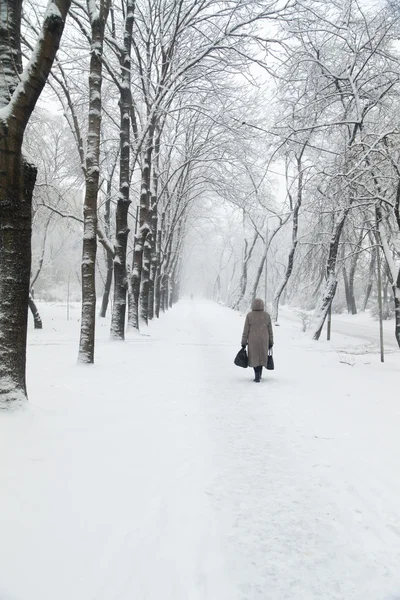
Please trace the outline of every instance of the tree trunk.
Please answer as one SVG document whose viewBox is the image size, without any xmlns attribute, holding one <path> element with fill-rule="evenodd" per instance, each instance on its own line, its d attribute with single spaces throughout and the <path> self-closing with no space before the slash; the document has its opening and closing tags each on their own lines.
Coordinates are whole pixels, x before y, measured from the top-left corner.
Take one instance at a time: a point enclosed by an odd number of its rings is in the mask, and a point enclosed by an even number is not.
<svg viewBox="0 0 400 600">
<path fill-rule="evenodd" d="M 262 275 L 264 271 L 265 262 L 266 258 L 266 252 L 265 250 L 258 266 L 253 286 L 252 293 L 252 300 L 256 299 L 258 289 Z"/>
<path fill-rule="evenodd" d="M 156 318 L 159 318 L 160 313 L 161 301 L 161 250 L 162 234 L 162 230 L 160 229 L 157 235 L 157 247 L 156 251 L 157 261 L 157 266 L 155 276 L 155 312 Z"/>
<path fill-rule="evenodd" d="M 107 312 L 108 306 L 111 289 L 113 277 L 113 270 L 114 266 L 113 259 L 109 252 L 106 251 L 106 278 L 104 286 L 102 301 L 100 312 L 100 317 L 105 319 Z"/>
<path fill-rule="evenodd" d="M 160 156 L 161 133 L 161 129 L 158 128 L 155 138 L 152 177 L 153 187 L 151 195 L 151 213 L 150 224 L 151 236 L 150 241 L 151 245 L 150 250 L 150 264 L 147 305 L 147 316 L 148 320 L 154 319 L 155 288 L 155 284 L 158 262 L 160 255 L 158 248 L 158 199 Z"/>
<path fill-rule="evenodd" d="M 135 236 L 133 266 L 132 271 L 132 310 L 129 315 L 129 326 L 139 330 L 139 315 L 140 297 L 142 274 L 144 245 L 148 234 L 150 230 L 149 224 L 151 161 L 154 130 L 154 123 L 149 128 L 147 136 L 142 173 L 140 202 L 139 223 L 139 230 Z"/>
<path fill-rule="evenodd" d="M 242 271 L 240 283 L 240 292 L 238 297 L 234 305 L 233 309 L 238 309 L 245 296 L 247 288 L 248 276 L 248 266 L 254 250 L 258 237 L 258 232 L 256 232 L 252 241 L 250 248 L 248 250 L 248 242 L 249 241 L 245 240 L 244 249 L 244 255 L 242 265 Z"/>
<path fill-rule="evenodd" d="M 82 258 L 82 304 L 80 338 L 78 358 L 78 362 L 84 364 L 94 364 L 95 332 L 96 306 L 95 271 L 97 246 L 97 200 L 99 185 L 99 165 L 100 149 L 101 115 L 102 59 L 105 22 L 108 14 L 108 7 L 105 2 L 101 2 L 101 8 L 98 13 L 92 14 L 92 3 L 88 0 L 88 10 L 91 20 L 91 51 L 89 81 L 89 113 L 86 158 L 85 180 L 86 186 L 84 204 L 84 224 Z"/>
<path fill-rule="evenodd" d="M 352 304 L 350 291 L 349 280 L 345 264 L 343 264 L 342 269 L 343 281 L 344 285 L 346 302 L 347 307 L 347 311 L 350 315 L 352 312 Z"/>
<path fill-rule="evenodd" d="M 354 250 L 353 256 L 351 258 L 348 280 L 349 311 L 353 315 L 357 314 L 357 309 L 355 295 L 354 286 L 354 282 L 358 261 L 362 245 L 362 241 L 364 237 L 364 228 L 362 228 L 360 232 L 356 246 Z"/>
<path fill-rule="evenodd" d="M 132 295 L 131 309 L 128 316 L 128 325 L 133 328 L 139 330 L 139 310 L 140 290 L 142 273 L 143 259 L 144 241 L 142 234 L 138 234 L 138 237 L 135 237 L 133 266 L 131 279 Z"/>
<path fill-rule="evenodd" d="M 365 295 L 363 303 L 362 311 L 366 310 L 371 293 L 373 285 L 373 276 L 375 271 L 376 251 L 374 247 L 371 254 L 370 264 L 369 266 L 368 281 L 365 293 Z"/>
<path fill-rule="evenodd" d="M 155 302 L 155 294 L 156 278 L 158 263 L 158 259 L 157 238 L 158 240 L 157 230 L 158 224 L 157 207 L 155 202 L 153 202 L 153 212 L 151 222 L 152 233 L 151 240 L 150 265 L 149 291 L 148 300 L 148 319 L 151 320 L 154 318 Z"/>
<path fill-rule="evenodd" d="M 168 276 L 165 272 L 162 276 L 161 281 L 161 308 L 162 312 L 166 312 L 168 308 L 169 300 L 168 301 L 169 287 L 169 278 Z"/>
<path fill-rule="evenodd" d="M 127 274 L 126 263 L 127 243 L 129 231 L 128 224 L 128 212 L 131 201 L 129 196 L 130 186 L 130 131 L 131 123 L 130 118 L 132 101 L 131 90 L 131 58 L 132 32 L 134 17 L 134 0 L 128 0 L 124 36 L 124 46 L 120 58 L 121 74 L 120 99 L 119 103 L 120 111 L 120 183 L 116 214 L 116 225 L 114 271 L 114 298 L 110 336 L 113 340 L 124 340 L 125 334 L 125 324 L 127 289 Z"/>
<path fill-rule="evenodd" d="M 47 80 L 60 41 L 71 0 L 55 0 L 51 3 L 53 10 L 46 12 L 42 29 L 31 58 L 21 78 L 22 63 L 20 43 L 21 11 L 22 0 L 2 0 L 0 11 L 0 54 L 1 58 L 0 83 L 0 108 L 8 107 L 0 123 L 0 333 L 0 403 L 23 402 L 27 397 L 25 373 L 28 306 L 30 285 L 31 254 L 32 198 L 37 172 L 35 167 L 23 159 L 21 150 L 24 132 L 32 112 Z"/>
<path fill-rule="evenodd" d="M 140 315 L 141 321 L 148 325 L 149 300 L 150 280 L 151 253 L 152 245 L 152 240 L 153 236 L 150 231 L 147 236 L 144 244 L 143 255 L 142 278 L 141 282 L 140 301 Z"/>
<path fill-rule="evenodd" d="M 325 289 L 322 297 L 320 309 L 320 314 L 317 326 L 313 336 L 313 340 L 319 340 L 323 327 L 326 318 L 330 309 L 336 291 L 337 285 L 337 281 L 334 273 L 332 273 L 326 283 Z"/>
<path fill-rule="evenodd" d="M 320 303 L 317 325 L 313 335 L 313 340 L 319 340 L 323 327 L 326 318 L 336 292 L 337 285 L 336 268 L 340 239 L 350 206 L 346 207 L 348 208 L 342 209 L 338 219 L 334 227 L 330 242 L 329 251 L 327 262 L 327 278 L 325 288 Z"/>
<path fill-rule="evenodd" d="M 388 242 L 383 220 L 382 210 L 381 206 L 377 204 L 375 208 L 377 227 L 382 247 L 385 257 L 390 277 L 390 281 L 393 291 L 395 311 L 395 338 L 399 347 L 400 347 L 400 270 L 396 265 Z M 400 231 L 400 216 L 398 219 L 399 229 Z M 399 184 L 399 190 L 400 188 L 400 182 Z"/>
<path fill-rule="evenodd" d="M 113 256 L 106 248 L 104 249 L 106 262 L 106 277 L 103 294 L 100 315 L 101 318 L 105 318 L 107 312 L 113 276 Z M 105 233 L 108 239 L 110 238 L 111 205 L 112 187 L 112 179 L 116 163 L 114 163 L 111 173 L 108 178 L 107 183 L 104 220 L 105 222 Z"/>
<path fill-rule="evenodd" d="M 164 290 L 164 295 L 163 297 L 164 301 L 163 312 L 166 312 L 169 308 L 170 288 L 170 278 L 167 274 L 165 277 Z"/>
<path fill-rule="evenodd" d="M 0 171 L 7 176 L 0 175 L 1 184 L 0 209 L 0 296 L 1 300 L 0 321 L 0 401 L 23 401 L 27 396 L 25 375 L 28 308 L 31 262 L 31 216 L 32 196 L 36 178 L 36 168 L 22 160 L 19 140 L 7 139 L 1 136 L 0 147 Z"/>
<path fill-rule="evenodd" d="M 37 329 L 42 329 L 42 321 L 38 310 L 33 298 L 31 294 L 29 294 L 29 299 L 28 304 L 29 302 L 29 308 L 31 311 L 34 321 L 34 328 Z"/>
<path fill-rule="evenodd" d="M 357 307 L 355 298 L 354 285 L 354 281 L 356 269 L 357 261 L 354 256 L 353 258 L 349 273 L 349 292 L 350 306 L 351 314 L 353 315 L 357 314 Z M 358 257 L 358 253 L 356 256 Z"/>
<path fill-rule="evenodd" d="M 397 281 L 397 285 L 393 287 L 394 298 L 395 314 L 395 337 L 397 341 L 399 348 L 400 346 L 400 271 Z"/>
</svg>

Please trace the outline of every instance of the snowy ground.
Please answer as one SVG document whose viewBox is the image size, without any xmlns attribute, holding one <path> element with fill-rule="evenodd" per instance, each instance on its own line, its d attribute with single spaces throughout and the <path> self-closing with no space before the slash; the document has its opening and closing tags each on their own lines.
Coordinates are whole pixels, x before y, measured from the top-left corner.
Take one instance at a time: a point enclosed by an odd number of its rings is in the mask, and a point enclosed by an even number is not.
<svg viewBox="0 0 400 600">
<path fill-rule="evenodd" d="M 379 344 L 379 322 L 371 317 L 370 312 L 361 312 L 356 315 L 342 314 L 333 314 L 331 325 L 332 337 L 334 338 L 336 334 L 341 334 L 351 338 L 357 338 L 368 343 L 368 351 L 377 351 Z M 383 328 L 384 346 L 386 350 L 390 352 L 398 348 L 394 333 L 395 329 L 395 323 L 394 318 L 392 319 L 383 321 Z M 285 307 L 281 307 L 280 314 L 284 320 L 289 320 L 300 327 L 301 321 L 299 317 L 299 313 L 296 309 Z M 325 330 L 322 335 L 326 335 Z"/>
<path fill-rule="evenodd" d="M 253 383 L 252 372 L 235 367 L 232 360 L 239 347 L 243 317 L 213 303 L 183 301 L 141 336 L 131 335 L 125 343 L 107 342 L 108 323 L 99 326 L 96 366 L 76 367 L 79 310 L 72 310 L 70 322 L 65 321 L 65 306 L 41 306 L 46 329 L 31 333 L 29 349 L 29 406 L 21 412 L 0 415 L 0 600 L 394 600 L 400 598 L 400 399 L 398 391 L 400 354 L 393 346 L 383 365 L 368 340 L 335 335 L 332 342 L 312 342 L 298 330 L 300 322 L 284 319 L 276 330 L 275 371 L 265 376 L 261 384 Z"/>
</svg>

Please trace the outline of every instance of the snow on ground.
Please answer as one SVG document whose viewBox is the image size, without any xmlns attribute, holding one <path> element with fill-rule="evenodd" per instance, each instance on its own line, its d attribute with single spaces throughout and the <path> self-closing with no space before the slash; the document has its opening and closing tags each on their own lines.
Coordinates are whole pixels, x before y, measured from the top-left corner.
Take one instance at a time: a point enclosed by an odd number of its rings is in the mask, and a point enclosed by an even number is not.
<svg viewBox="0 0 400 600">
<path fill-rule="evenodd" d="M 333 337 L 337 334 L 343 335 L 342 342 L 349 338 L 358 338 L 368 343 L 370 351 L 376 352 L 379 346 L 379 322 L 371 317 L 370 310 L 355 315 L 345 314 L 332 314 L 331 328 Z M 386 350 L 390 352 L 394 349 L 399 349 L 395 337 L 395 322 L 393 317 L 392 319 L 383 321 L 383 330 L 384 346 Z M 280 309 L 280 315 L 285 319 L 297 323 L 299 328 L 301 321 L 299 315 L 299 311 L 290 307 L 285 306 Z M 354 339 L 350 342 L 354 345 Z"/>
<path fill-rule="evenodd" d="M 251 372 L 232 365 L 239 346 L 244 317 L 214 303 L 182 301 L 141 335 L 130 334 L 125 343 L 108 342 L 108 323 L 99 321 L 96 364 L 91 367 L 76 367 L 79 311 L 75 306 L 67 323 L 64 306 L 41 305 L 45 330 L 29 334 L 29 405 L 24 411 L 0 414 L 0 600 L 24 600 L 394 600 L 400 598 L 400 404 L 398 390 L 400 352 L 392 350 L 383 366 L 367 341 L 335 335 L 331 343 L 309 341 L 293 320 L 284 320 L 275 330 L 275 371 L 265 374 L 261 384 L 254 384 Z"/>
</svg>

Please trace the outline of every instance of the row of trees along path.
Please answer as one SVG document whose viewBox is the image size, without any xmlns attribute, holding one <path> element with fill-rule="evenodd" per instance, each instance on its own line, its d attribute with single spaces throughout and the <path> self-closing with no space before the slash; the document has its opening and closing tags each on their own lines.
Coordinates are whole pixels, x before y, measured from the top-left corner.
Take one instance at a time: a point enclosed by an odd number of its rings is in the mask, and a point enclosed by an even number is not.
<svg viewBox="0 0 400 600">
<path fill-rule="evenodd" d="M 43 265 L 47 232 L 66 218 L 82 229 L 82 314 L 78 361 L 90 365 L 95 359 L 96 289 L 97 265 L 103 264 L 105 272 L 101 316 L 105 315 L 112 297 L 111 339 L 123 341 L 127 326 L 138 330 L 177 300 L 194 229 L 202 223 L 205 245 L 214 248 L 208 267 L 214 297 L 240 310 L 261 291 L 264 271 L 276 321 L 281 298 L 316 307 L 318 317 L 313 335 L 317 341 L 340 284 L 345 286 L 347 305 L 356 312 L 355 281 L 366 276 L 365 307 L 372 289 L 378 251 L 384 253 L 384 280 L 392 291 L 395 314 L 395 335 L 400 347 L 400 190 L 398 113 L 400 69 L 398 47 L 400 9 L 394 4 L 372 9 L 348 0 L 329 5 L 306 1 L 254 0 L 244 3 L 183 0 L 86 0 L 37 2 L 5 0 L 0 6 L 1 73 L 0 78 L 0 170 L 0 399 L 10 402 L 26 399 L 25 368 L 28 305 L 34 310 L 33 287 Z M 60 177 L 59 140 L 51 158 L 55 132 L 47 135 L 49 157 L 43 160 L 36 189 L 37 170 L 22 154 L 23 137 L 30 155 L 37 156 L 39 147 L 31 114 L 47 81 L 47 92 L 60 103 L 68 127 L 63 144 L 72 139 L 67 173 Z M 31 268 L 31 219 L 41 224 L 42 242 L 37 268 Z M 277 167 L 285 173 L 286 197 L 279 200 L 272 191 L 271 176 Z M 207 197 L 210 192 L 219 205 L 213 219 Z M 219 222 L 222 207 L 229 207 L 229 218 Z M 83 214 L 78 202 L 80 186 L 84 189 Z M 99 241 L 105 256 L 96 251 Z M 30 61 L 22 69 L 23 55 Z"/>
</svg>

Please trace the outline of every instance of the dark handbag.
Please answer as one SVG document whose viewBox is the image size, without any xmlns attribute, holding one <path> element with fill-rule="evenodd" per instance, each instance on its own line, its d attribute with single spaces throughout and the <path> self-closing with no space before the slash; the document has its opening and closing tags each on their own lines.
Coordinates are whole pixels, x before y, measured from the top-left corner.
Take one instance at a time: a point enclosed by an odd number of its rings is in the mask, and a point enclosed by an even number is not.
<svg viewBox="0 0 400 600">
<path fill-rule="evenodd" d="M 274 361 L 273 356 L 272 349 L 269 349 L 268 353 L 267 362 L 267 367 L 266 365 L 267 370 L 274 370 Z"/>
<path fill-rule="evenodd" d="M 243 368 L 247 368 L 248 366 L 248 356 L 245 348 L 241 348 L 241 349 L 237 354 L 234 360 L 234 364 L 238 366 Z"/>
</svg>

